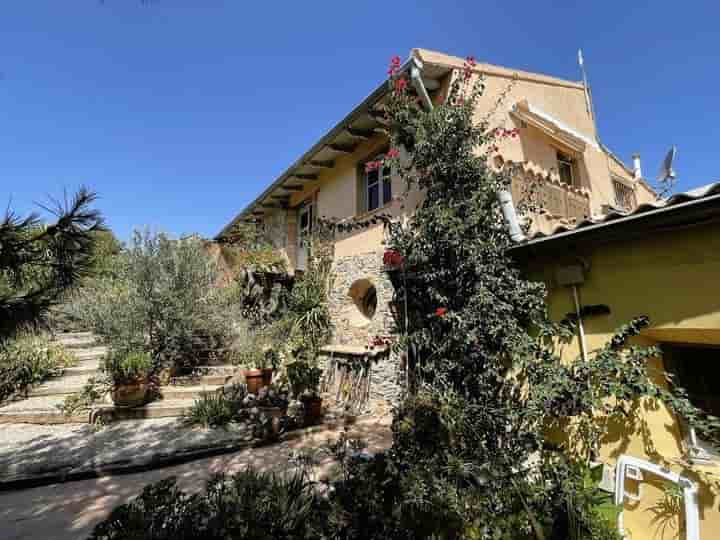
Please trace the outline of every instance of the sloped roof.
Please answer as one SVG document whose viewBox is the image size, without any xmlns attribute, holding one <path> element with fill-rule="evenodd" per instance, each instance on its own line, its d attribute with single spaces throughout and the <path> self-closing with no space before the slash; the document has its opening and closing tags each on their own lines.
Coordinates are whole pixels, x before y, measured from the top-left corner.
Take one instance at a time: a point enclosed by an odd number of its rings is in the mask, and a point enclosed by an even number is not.
<svg viewBox="0 0 720 540">
<path fill-rule="evenodd" d="M 671 210 L 681 211 L 683 207 L 688 207 L 695 204 L 708 202 L 712 200 L 720 201 L 720 181 L 677 194 L 665 199 L 660 199 L 654 202 L 641 204 L 631 212 L 612 211 L 607 214 L 587 218 L 573 225 L 559 224 L 549 234 L 538 231 L 531 235 L 529 239 L 519 246 L 535 244 L 588 231 L 632 221 L 642 218 L 667 212 Z"/>
<path fill-rule="evenodd" d="M 272 204 L 270 199 L 286 197 L 309 179 L 318 175 L 318 168 L 323 169 L 337 157 L 348 152 L 357 142 L 357 132 L 371 133 L 375 129 L 382 129 L 381 123 L 371 117 L 375 107 L 380 104 L 391 88 L 385 78 L 366 98 L 324 135 L 308 150 L 292 164 L 237 215 L 216 235 L 215 239 L 219 239 L 228 234 L 236 223 L 256 212 L 262 214 L 263 203 Z M 399 74 L 409 69 L 413 65 L 418 65 L 423 73 L 423 79 L 437 80 L 454 68 L 462 69 L 464 59 L 425 49 L 416 48 L 411 50 L 410 56 L 400 69 Z M 542 74 L 516 70 L 490 64 L 478 63 L 474 68 L 475 72 L 523 79 L 545 84 L 551 84 L 582 89 L 582 83 L 560 79 Z"/>
</svg>

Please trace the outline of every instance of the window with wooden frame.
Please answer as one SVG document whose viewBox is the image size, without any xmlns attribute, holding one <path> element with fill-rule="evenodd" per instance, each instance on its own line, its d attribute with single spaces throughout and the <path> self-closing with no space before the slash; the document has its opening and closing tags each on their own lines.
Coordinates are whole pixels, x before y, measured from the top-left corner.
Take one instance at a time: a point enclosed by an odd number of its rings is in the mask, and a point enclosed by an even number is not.
<svg viewBox="0 0 720 540">
<path fill-rule="evenodd" d="M 577 177 L 576 162 L 572 157 L 562 152 L 557 151 L 557 156 L 558 174 L 562 183 L 573 187 L 579 187 L 579 180 Z"/>
<path fill-rule="evenodd" d="M 636 205 L 635 194 L 633 188 L 620 180 L 613 178 L 612 182 L 616 206 L 626 211 L 630 211 L 634 209 Z"/>
<path fill-rule="evenodd" d="M 358 213 L 370 212 L 386 205 L 390 203 L 392 199 L 392 188 L 391 167 L 382 165 L 385 155 L 382 153 L 374 158 L 360 164 L 359 169 L 359 190 Z M 381 163 L 379 167 L 369 168 L 366 165 L 371 162 Z"/>
</svg>

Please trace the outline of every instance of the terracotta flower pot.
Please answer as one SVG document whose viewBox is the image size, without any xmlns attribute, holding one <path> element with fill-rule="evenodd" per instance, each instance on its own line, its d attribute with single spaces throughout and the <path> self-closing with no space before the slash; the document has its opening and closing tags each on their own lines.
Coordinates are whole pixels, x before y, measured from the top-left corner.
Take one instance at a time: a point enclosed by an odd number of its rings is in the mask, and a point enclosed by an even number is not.
<svg viewBox="0 0 720 540">
<path fill-rule="evenodd" d="M 311 397 L 309 398 L 303 398 L 302 401 L 304 408 L 304 416 L 306 424 L 313 424 L 317 422 L 322 416 L 322 397 Z"/>
<path fill-rule="evenodd" d="M 136 382 L 117 385 L 111 390 L 111 397 L 113 402 L 116 407 L 136 407 L 144 405 L 147 401 L 148 392 L 149 388 L 149 384 L 147 380 L 141 380 Z"/>
<path fill-rule="evenodd" d="M 263 372 L 259 369 L 251 369 L 249 370 L 245 370 L 244 372 L 248 393 L 252 394 L 257 395 L 260 389 L 265 386 L 264 381 Z"/>
</svg>

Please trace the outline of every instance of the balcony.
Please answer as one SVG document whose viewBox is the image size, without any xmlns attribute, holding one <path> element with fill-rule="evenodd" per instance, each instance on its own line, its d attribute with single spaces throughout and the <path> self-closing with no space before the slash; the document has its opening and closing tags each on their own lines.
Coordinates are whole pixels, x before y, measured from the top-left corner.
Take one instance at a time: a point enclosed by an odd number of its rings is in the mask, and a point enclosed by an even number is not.
<svg viewBox="0 0 720 540">
<path fill-rule="evenodd" d="M 516 204 L 528 203 L 553 218 L 575 219 L 579 221 L 590 216 L 590 203 L 589 194 L 586 190 L 567 185 L 554 176 L 544 177 L 527 172 L 514 177 L 511 188 L 513 199 Z"/>
</svg>

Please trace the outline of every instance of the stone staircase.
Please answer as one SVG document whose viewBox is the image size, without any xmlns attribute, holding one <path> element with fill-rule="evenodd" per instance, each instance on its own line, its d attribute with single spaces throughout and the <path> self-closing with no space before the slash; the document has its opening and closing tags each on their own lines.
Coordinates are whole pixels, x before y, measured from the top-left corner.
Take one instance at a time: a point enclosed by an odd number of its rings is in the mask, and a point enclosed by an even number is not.
<svg viewBox="0 0 720 540">
<path fill-rule="evenodd" d="M 26 398 L 9 402 L 0 406 L 0 424 L 18 423 L 47 424 L 90 423 L 101 417 L 106 421 L 153 418 L 178 417 L 200 396 L 216 391 L 232 376 L 236 368 L 230 365 L 210 366 L 200 366 L 193 376 L 177 377 L 171 380 L 169 385 L 159 387 L 161 399 L 138 408 L 119 408 L 114 406 L 110 400 L 95 404 L 91 410 L 80 411 L 69 416 L 62 413 L 58 408 L 69 395 L 79 392 L 91 377 L 98 374 L 100 361 L 107 351 L 106 347 L 98 345 L 96 337 L 88 332 L 63 333 L 57 336 L 57 341 L 72 351 L 79 360 L 77 365 L 64 370 L 62 375 L 49 379 L 29 390 Z"/>
</svg>

